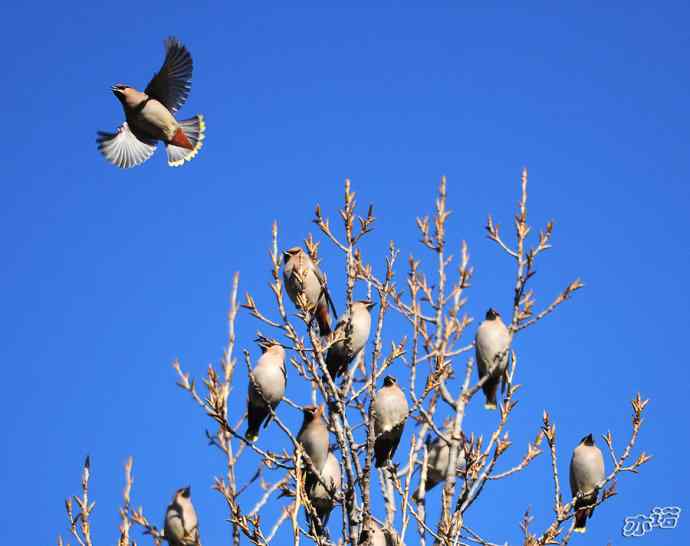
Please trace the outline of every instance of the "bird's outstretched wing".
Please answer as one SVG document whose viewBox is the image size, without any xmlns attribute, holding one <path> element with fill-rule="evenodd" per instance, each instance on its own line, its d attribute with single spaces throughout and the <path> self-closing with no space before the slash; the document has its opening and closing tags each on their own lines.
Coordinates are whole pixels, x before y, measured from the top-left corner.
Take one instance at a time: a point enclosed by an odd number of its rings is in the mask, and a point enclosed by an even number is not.
<svg viewBox="0 0 690 546">
<path fill-rule="evenodd" d="M 154 75 L 145 90 L 146 94 L 162 103 L 174 114 L 186 101 L 190 92 L 193 67 L 191 55 L 183 44 L 174 37 L 170 37 L 165 40 L 166 55 L 163 65 L 158 73 Z"/>
<path fill-rule="evenodd" d="M 98 132 L 97 143 L 99 150 L 108 161 L 121 168 L 130 168 L 141 164 L 150 158 L 155 151 L 156 147 L 156 141 L 138 138 L 131 130 L 126 122 L 114 133 Z"/>
</svg>

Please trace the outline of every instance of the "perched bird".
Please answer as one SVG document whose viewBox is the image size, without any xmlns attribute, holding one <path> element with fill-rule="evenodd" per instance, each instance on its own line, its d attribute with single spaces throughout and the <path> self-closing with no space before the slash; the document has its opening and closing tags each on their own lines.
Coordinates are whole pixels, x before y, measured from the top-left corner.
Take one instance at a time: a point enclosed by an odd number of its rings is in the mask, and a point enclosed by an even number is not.
<svg viewBox="0 0 690 546">
<path fill-rule="evenodd" d="M 400 441 L 409 410 L 407 401 L 404 394 L 397 384 L 396 379 L 391 376 L 386 376 L 382 387 L 376 394 L 373 402 L 375 442 L 374 447 L 376 468 L 380 468 L 386 465 L 393 457 Z"/>
<path fill-rule="evenodd" d="M 204 139 L 205 125 L 204 118 L 200 114 L 186 120 L 177 121 L 173 115 L 185 103 L 190 91 L 193 65 L 191 56 L 186 48 L 174 36 L 165 40 L 166 56 L 162 67 L 149 83 L 143 93 L 128 85 L 118 84 L 112 86 L 112 91 L 122 105 L 126 120 L 115 133 L 99 132 L 97 140 L 98 148 L 108 161 L 121 168 L 129 168 L 139 165 L 149 159 L 156 149 L 157 141 L 165 142 L 169 166 L 179 166 L 195 157 L 202 145 Z"/>
<path fill-rule="evenodd" d="M 352 303 L 352 325 L 351 340 L 350 344 L 351 352 L 348 353 L 345 340 L 337 341 L 331 345 L 326 356 L 326 364 L 329 373 L 334 380 L 341 374 L 347 370 L 347 366 L 356 358 L 359 353 L 365 346 L 369 336 L 371 327 L 371 316 L 370 311 L 376 304 L 370 300 L 360 300 Z M 336 333 L 343 332 L 343 335 L 347 336 L 347 325 L 350 315 L 349 310 L 346 310 L 338 319 L 335 329 Z"/>
<path fill-rule="evenodd" d="M 315 480 L 310 490 L 307 490 L 307 494 L 317 514 L 318 520 L 314 522 L 316 532 L 320 534 L 324 532 L 331 512 L 335 504 L 335 500 L 320 481 Z M 342 486 L 340 464 L 333 453 L 329 452 L 323 469 L 320 476 L 323 481 L 332 491 L 338 491 Z"/>
<path fill-rule="evenodd" d="M 289 297 L 297 307 L 297 295 L 303 293 L 309 307 L 306 311 L 313 312 L 318 324 L 321 336 L 327 336 L 331 331 L 330 325 L 329 304 L 333 305 L 326 286 L 324 277 L 320 269 L 300 247 L 293 247 L 283 252 L 283 259 L 284 263 L 283 274 L 284 283 Z"/>
<path fill-rule="evenodd" d="M 475 343 L 477 366 L 480 380 L 489 373 L 490 376 L 483 385 L 483 390 L 486 398 L 485 409 L 495 409 L 497 404 L 496 395 L 501 378 L 505 376 L 507 368 L 509 351 L 511 340 L 511 334 L 504 324 L 498 311 L 491 308 L 486 313 L 485 319 L 478 328 L 475 338 Z"/>
<path fill-rule="evenodd" d="M 393 532 L 388 528 L 382 528 L 371 518 L 368 525 L 361 531 L 358 543 L 359 546 L 369 545 L 370 546 L 397 546 L 399 543 Z"/>
<path fill-rule="evenodd" d="M 165 538 L 171 546 L 200 546 L 200 541 L 197 516 L 191 500 L 191 488 L 187 486 L 176 491 L 171 503 L 168 507 L 165 515 L 164 534 Z"/>
<path fill-rule="evenodd" d="M 247 413 L 248 425 L 245 437 L 252 442 L 257 438 L 261 424 L 265 422 L 266 427 L 270 421 L 270 412 L 268 404 L 275 410 L 284 396 L 287 379 L 285 364 L 285 352 L 282 346 L 278 344 L 264 343 L 260 342 L 260 346 L 263 352 L 252 373 L 248 389 Z"/>
<path fill-rule="evenodd" d="M 581 533 L 586 532 L 586 521 L 593 513 L 595 507 L 587 508 L 585 507 L 596 502 L 599 489 L 605 479 L 604 459 L 601 451 L 595 444 L 591 433 L 583 438 L 574 450 L 570 465 L 570 482 L 572 495 L 577 498 L 575 505 L 576 510 L 574 531 Z"/>
<path fill-rule="evenodd" d="M 304 451 L 308 454 L 317 470 L 321 473 L 326 463 L 329 450 L 329 435 L 327 427 L 322 417 L 324 409 L 323 406 L 305 406 L 303 409 L 303 424 L 297 436 L 297 441 L 301 444 Z"/>
<path fill-rule="evenodd" d="M 447 477 L 450 455 L 450 447 L 442 438 L 437 436 L 433 441 L 427 440 L 428 461 L 427 464 L 427 475 L 425 483 L 425 492 L 428 492 L 438 484 L 445 481 Z M 464 468 L 466 463 L 465 458 L 465 453 L 461 442 L 456 459 L 456 473 L 460 473 Z M 418 489 L 413 496 L 413 500 L 418 500 L 420 492 Z"/>
</svg>

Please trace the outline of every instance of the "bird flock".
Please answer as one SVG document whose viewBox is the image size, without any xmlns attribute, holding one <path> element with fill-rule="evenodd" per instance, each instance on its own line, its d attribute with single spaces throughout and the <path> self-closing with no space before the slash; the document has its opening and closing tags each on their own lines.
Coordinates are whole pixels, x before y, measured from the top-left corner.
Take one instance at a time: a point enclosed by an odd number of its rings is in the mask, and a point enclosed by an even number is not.
<svg viewBox="0 0 690 546">
<path fill-rule="evenodd" d="M 375 304 L 369 300 L 356 301 L 337 319 L 335 329 L 331 329 L 329 308 L 336 312 L 323 275 L 318 266 L 302 248 L 294 247 L 283 252 L 283 280 L 288 296 L 296 307 L 308 311 L 316 323 L 321 336 L 334 336 L 325 356 L 326 367 L 333 381 L 345 373 L 366 346 L 371 330 L 371 310 Z M 335 502 L 332 492 L 342 487 L 340 465 L 336 456 L 329 448 L 329 429 L 323 417 L 325 407 L 309 405 L 303 408 L 303 423 L 296 438 L 314 466 L 306 469 L 305 490 L 318 516 L 313 522 L 316 533 L 323 534 Z M 248 425 L 245 437 L 250 441 L 256 441 L 261 425 L 267 426 L 271 416 L 284 396 L 287 379 L 284 346 L 261 338 L 258 342 L 263 352 L 251 373 L 247 405 Z M 478 373 L 485 397 L 485 409 L 496 409 L 498 388 L 501 382 L 505 384 L 512 336 L 497 310 L 489 308 L 475 335 L 475 348 Z M 387 376 L 372 400 L 374 436 L 374 459 L 377 469 L 391 465 L 409 415 L 408 402 L 395 377 Z M 587 518 L 591 516 L 600 486 L 604 480 L 604 466 L 602 454 L 589 433 L 575 448 L 570 467 L 571 491 L 576 500 L 575 532 L 585 532 Z M 429 490 L 445 480 L 449 472 L 450 446 L 438 437 L 428 442 L 428 463 L 425 491 Z M 383 532 L 373 520 L 370 529 L 372 544 L 386 544 Z M 456 472 L 460 473 L 465 468 L 465 455 L 461 452 L 457 458 Z M 419 499 L 419 490 L 412 495 L 414 500 Z"/>
<path fill-rule="evenodd" d="M 166 56 L 162 66 L 142 92 L 126 84 L 117 83 L 110 88 L 123 107 L 125 121 L 114 133 L 98 132 L 97 147 L 109 162 L 121 168 L 130 168 L 141 164 L 152 156 L 160 140 L 166 147 L 168 165 L 177 167 L 194 158 L 203 144 L 206 126 L 202 114 L 179 122 L 174 115 L 184 104 L 190 93 L 193 63 L 187 48 L 175 37 L 165 39 Z M 356 301 L 337 319 L 335 329 L 331 328 L 330 310 L 337 315 L 323 275 L 318 266 L 301 247 L 293 247 L 283 252 L 283 280 L 288 296 L 298 309 L 308 311 L 317 325 L 321 337 L 334 336 L 325 357 L 326 367 L 333 381 L 345 373 L 366 346 L 371 331 L 371 311 L 375 304 L 369 300 Z M 307 405 L 302 408 L 303 422 L 296 439 L 312 464 L 305 466 L 305 490 L 317 516 L 309 519 L 317 533 L 324 534 L 335 500 L 333 493 L 342 487 L 340 462 L 329 446 L 329 431 L 324 417 L 324 406 Z M 262 424 L 266 428 L 284 396 L 287 382 L 284 347 L 277 342 L 259 338 L 258 343 L 262 353 L 251 372 L 248 390 L 246 441 L 257 441 Z M 490 308 L 475 334 L 475 348 L 478 374 L 485 397 L 485 409 L 496 409 L 498 388 L 502 380 L 505 386 L 512 335 L 495 309 Z M 376 468 L 385 468 L 391 465 L 409 415 L 409 407 L 404 393 L 393 376 L 386 376 L 372 401 L 374 436 L 374 460 Z M 576 509 L 574 531 L 584 532 L 605 475 L 603 455 L 589 433 L 575 447 L 570 464 L 570 483 Z M 176 491 L 165 515 L 164 536 L 171 546 L 186 546 L 200 543 L 197 514 L 192 503 L 190 486 Z M 443 482 L 449 474 L 450 447 L 441 437 L 428 441 L 428 464 L 425 491 Z M 363 529 L 360 540 L 369 540 L 373 546 L 386 546 L 386 535 L 376 522 L 370 520 L 368 529 Z M 460 473 L 465 466 L 465 457 L 461 449 L 454 472 Z M 419 489 L 412 498 L 419 499 Z"/>
</svg>

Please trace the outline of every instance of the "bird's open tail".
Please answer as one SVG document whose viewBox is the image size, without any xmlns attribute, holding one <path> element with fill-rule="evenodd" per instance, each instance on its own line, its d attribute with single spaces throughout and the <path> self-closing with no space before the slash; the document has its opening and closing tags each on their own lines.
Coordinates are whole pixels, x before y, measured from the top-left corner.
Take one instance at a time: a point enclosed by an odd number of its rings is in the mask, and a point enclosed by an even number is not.
<svg viewBox="0 0 690 546">
<path fill-rule="evenodd" d="M 185 161 L 189 161 L 194 158 L 202 146 L 205 135 L 206 124 L 201 114 L 186 120 L 179 121 L 179 128 L 173 139 L 167 144 L 166 148 L 168 159 L 168 165 L 174 167 L 182 165 Z"/>
</svg>

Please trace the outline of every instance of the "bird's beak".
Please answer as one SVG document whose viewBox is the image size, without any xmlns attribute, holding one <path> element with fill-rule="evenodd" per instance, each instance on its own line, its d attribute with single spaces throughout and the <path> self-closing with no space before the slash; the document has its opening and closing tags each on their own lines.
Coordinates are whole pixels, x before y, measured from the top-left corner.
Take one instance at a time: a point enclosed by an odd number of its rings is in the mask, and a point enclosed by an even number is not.
<svg viewBox="0 0 690 546">
<path fill-rule="evenodd" d="M 121 94 L 123 92 L 116 86 L 118 85 L 115 85 L 111 86 L 111 91 L 117 96 Z"/>
<path fill-rule="evenodd" d="M 191 493 L 191 486 L 188 486 L 184 488 L 182 492 L 184 497 L 189 497 Z"/>
</svg>

